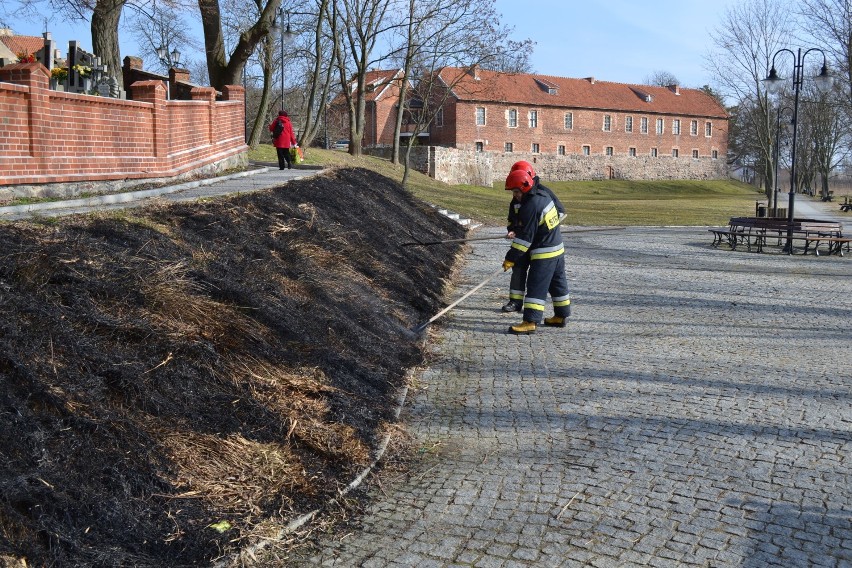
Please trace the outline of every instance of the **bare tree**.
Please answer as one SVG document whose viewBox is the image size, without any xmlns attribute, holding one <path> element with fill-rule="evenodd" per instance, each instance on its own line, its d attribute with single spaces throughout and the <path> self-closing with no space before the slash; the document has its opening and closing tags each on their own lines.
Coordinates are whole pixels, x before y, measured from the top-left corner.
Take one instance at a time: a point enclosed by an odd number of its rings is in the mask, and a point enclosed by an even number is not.
<svg viewBox="0 0 852 568">
<path fill-rule="evenodd" d="M 376 58 L 374 52 L 378 40 L 401 23 L 397 21 L 385 22 L 389 12 L 401 0 L 337 0 L 331 3 L 327 16 L 334 47 L 334 58 L 338 69 L 340 86 L 349 111 L 350 135 L 349 153 L 356 156 L 362 154 L 362 141 L 365 130 L 365 115 L 367 86 L 366 75 L 373 65 L 387 58 L 387 53 L 382 53 Z M 350 89 L 349 84 L 354 84 L 354 88 Z"/>
<path fill-rule="evenodd" d="M 297 19 L 297 32 L 304 28 L 306 33 L 306 40 L 299 59 L 305 62 L 306 94 L 300 109 L 302 117 L 301 130 L 298 135 L 301 145 L 308 149 L 319 132 L 320 125 L 325 121 L 320 119 L 320 114 L 325 112 L 331 88 L 334 67 L 333 62 L 332 43 L 327 37 L 327 26 L 326 17 L 329 0 L 316 0 L 313 12 L 302 14 L 305 18 L 303 26 Z"/>
<path fill-rule="evenodd" d="M 249 26 L 243 29 L 230 49 L 226 48 L 226 39 L 223 29 L 223 13 L 218 0 L 198 0 L 202 24 L 210 85 L 220 90 L 227 84 L 239 84 L 243 69 L 259 42 L 270 33 L 282 0 L 268 0 L 259 2 L 259 15 Z"/>
<path fill-rule="evenodd" d="M 440 69 L 447 66 L 468 68 L 477 66 L 503 71 L 527 67 L 532 41 L 513 42 L 506 37 L 506 27 L 501 25 L 492 0 L 435 0 L 427 4 L 413 0 L 409 0 L 404 18 L 405 26 L 400 28 L 402 76 L 399 89 L 395 130 L 393 139 L 392 160 L 398 162 L 400 136 L 404 119 L 410 135 L 405 151 L 403 185 L 408 180 L 411 150 L 420 134 L 427 131 L 452 90 L 452 85 L 446 85 L 446 78 L 439 77 Z M 408 88 L 413 77 L 415 85 L 415 98 L 410 98 Z"/>
<path fill-rule="evenodd" d="M 821 43 L 822 47 L 827 51 L 836 68 L 843 74 L 848 106 L 852 106 L 852 2 L 848 0 L 801 0 L 801 12 L 803 16 L 803 24 L 806 30 Z"/>
<path fill-rule="evenodd" d="M 674 85 L 680 85 L 681 83 L 675 75 L 667 71 L 657 70 L 652 73 L 644 79 L 644 83 L 647 85 L 666 87 Z"/>
<path fill-rule="evenodd" d="M 804 175 L 796 182 L 798 187 L 809 189 L 812 194 L 816 184 L 816 177 L 819 176 L 819 192 L 822 198 L 827 198 L 829 189 L 829 180 L 832 173 L 845 159 L 849 152 L 850 136 L 846 119 L 846 85 L 836 84 L 833 89 L 823 93 L 811 82 L 803 86 L 805 103 L 799 115 L 799 142 L 797 152 L 797 173 L 801 169 Z M 799 162 L 798 155 L 803 154 L 803 161 Z"/>
<path fill-rule="evenodd" d="M 50 6 L 51 10 L 65 14 L 73 20 L 82 21 L 90 21 L 90 25 L 93 53 L 102 60 L 119 84 L 123 84 L 121 70 L 121 60 L 118 37 L 118 30 L 122 12 L 128 0 L 18 0 L 18 12 L 33 15 L 42 14 L 44 5 Z"/>
<path fill-rule="evenodd" d="M 760 181 L 764 183 L 767 195 L 771 194 L 774 183 L 773 154 L 775 122 L 770 100 L 762 81 L 768 75 L 774 53 L 785 45 L 785 41 L 793 35 L 789 13 L 778 0 L 745 0 L 729 7 L 721 24 L 711 35 L 716 49 L 707 57 L 707 67 L 714 74 L 721 93 L 740 107 L 750 109 L 737 117 L 742 138 L 749 137 L 748 146 L 754 148 L 757 173 Z M 786 62 L 779 59 L 778 64 Z"/>
<path fill-rule="evenodd" d="M 402 74 L 399 91 L 391 161 L 398 164 L 399 144 L 404 112 L 409 103 L 408 90 L 413 71 L 416 65 L 419 82 L 426 81 L 421 87 L 429 91 L 427 84 L 438 68 L 445 66 L 469 66 L 476 65 L 510 72 L 527 66 L 532 41 L 514 42 L 506 39 L 506 28 L 500 24 L 494 5 L 494 0 L 434 0 L 429 3 L 408 0 L 399 34 Z M 429 122 L 423 122 L 430 117 L 428 109 L 419 109 L 414 113 L 408 113 L 414 132 L 410 138 L 406 154 L 406 169 L 411 147 L 416 139 L 416 135 L 428 128 Z"/>
<path fill-rule="evenodd" d="M 138 50 L 136 54 L 163 72 L 168 72 L 168 68 L 174 64 L 168 55 L 166 62 L 161 61 L 157 52 L 158 47 L 165 47 L 168 53 L 176 49 L 184 54 L 190 51 L 200 51 L 203 47 L 193 36 L 190 28 L 180 12 L 176 7 L 161 3 L 161 5 L 153 4 L 150 10 L 145 7 L 136 7 L 128 13 L 125 26 L 137 44 Z M 182 66 L 191 67 L 190 59 L 184 59 Z"/>
</svg>

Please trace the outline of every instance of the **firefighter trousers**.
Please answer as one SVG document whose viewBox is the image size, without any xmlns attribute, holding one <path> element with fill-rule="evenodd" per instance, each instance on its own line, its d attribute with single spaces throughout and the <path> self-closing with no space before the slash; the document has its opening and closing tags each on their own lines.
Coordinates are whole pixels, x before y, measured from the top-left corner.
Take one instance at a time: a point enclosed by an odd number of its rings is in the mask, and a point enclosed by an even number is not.
<svg viewBox="0 0 852 568">
<path fill-rule="evenodd" d="M 509 296 L 510 300 L 520 303 L 523 301 L 525 294 L 527 275 L 530 260 L 528 255 L 525 255 L 515 263 L 512 269 L 512 273 L 510 279 L 510 292 Z"/>
<path fill-rule="evenodd" d="M 542 322 L 548 293 L 550 294 L 553 303 L 555 316 L 567 318 L 571 313 L 569 289 L 565 272 L 565 255 L 561 254 L 552 258 L 530 260 L 527 277 L 526 290 L 523 306 L 523 320 L 538 324 Z"/>
</svg>

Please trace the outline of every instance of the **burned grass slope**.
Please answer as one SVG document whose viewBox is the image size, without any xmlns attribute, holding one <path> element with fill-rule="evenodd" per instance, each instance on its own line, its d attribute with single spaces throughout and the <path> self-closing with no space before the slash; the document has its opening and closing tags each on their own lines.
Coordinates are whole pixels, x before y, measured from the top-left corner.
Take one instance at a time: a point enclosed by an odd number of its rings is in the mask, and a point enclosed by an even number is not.
<svg viewBox="0 0 852 568">
<path fill-rule="evenodd" d="M 464 229 L 415 200 L 392 181 L 363 169 L 348 169 L 290 183 L 278 189 L 197 204 L 162 205 L 120 213 L 66 218 L 54 223 L 21 223 L 0 225 L 0 495 L 0 559 L 18 558 L 40 566 L 197 566 L 241 546 L 270 519 L 285 521 L 324 502 L 369 462 L 371 449 L 392 415 L 395 397 L 408 369 L 422 361 L 421 347 L 409 328 L 438 311 L 456 250 L 450 247 L 399 247 L 413 235 L 427 239 L 463 237 Z"/>
</svg>

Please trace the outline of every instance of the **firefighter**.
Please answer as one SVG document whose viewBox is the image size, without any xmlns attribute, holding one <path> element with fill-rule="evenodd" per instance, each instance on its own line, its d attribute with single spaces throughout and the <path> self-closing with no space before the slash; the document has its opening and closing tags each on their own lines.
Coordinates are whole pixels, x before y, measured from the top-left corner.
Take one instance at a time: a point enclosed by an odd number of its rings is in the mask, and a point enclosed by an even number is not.
<svg viewBox="0 0 852 568">
<path fill-rule="evenodd" d="M 530 258 L 523 307 L 523 322 L 509 328 L 509 332 L 515 334 L 532 334 L 543 318 L 547 294 L 550 293 L 554 309 L 554 317 L 544 318 L 544 326 L 565 327 L 571 311 L 569 293 L 564 264 L 564 245 L 559 225 L 560 217 L 553 199 L 539 187 L 527 171 L 520 169 L 510 172 L 506 179 L 505 189 L 512 192 L 516 201 L 520 202 L 518 213 L 519 227 L 502 264 L 503 270 L 509 270 L 526 255 Z"/>
<path fill-rule="evenodd" d="M 521 312 L 523 308 L 523 301 L 529 262 L 529 255 L 525 255 L 516 261 L 512 269 L 512 275 L 510 281 L 509 301 L 501 308 L 503 312 Z M 520 170 L 526 171 L 533 179 L 537 187 L 546 192 L 555 203 L 560 218 L 564 217 L 565 209 L 559 200 L 550 189 L 540 183 L 539 179 L 530 163 L 526 161 L 519 161 L 512 165 L 511 171 Z M 521 206 L 520 200 L 513 198 L 509 206 L 507 232 L 506 238 L 513 239 L 519 227 L 518 213 Z"/>
</svg>

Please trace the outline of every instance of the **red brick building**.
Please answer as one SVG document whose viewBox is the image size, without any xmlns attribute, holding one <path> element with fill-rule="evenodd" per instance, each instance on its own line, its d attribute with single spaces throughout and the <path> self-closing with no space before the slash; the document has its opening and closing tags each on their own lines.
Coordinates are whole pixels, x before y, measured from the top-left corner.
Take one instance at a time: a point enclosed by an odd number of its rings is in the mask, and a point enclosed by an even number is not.
<svg viewBox="0 0 852 568">
<path fill-rule="evenodd" d="M 402 70 L 378 70 L 368 71 L 365 78 L 365 128 L 362 144 L 364 148 L 387 147 L 392 145 L 400 87 L 402 75 Z M 333 139 L 349 139 L 349 131 L 348 110 L 345 99 L 342 95 L 338 95 L 329 106 L 329 137 Z M 354 82 L 349 87 L 354 91 L 356 86 Z"/>
<path fill-rule="evenodd" d="M 606 156 L 707 158 L 724 160 L 727 149 L 728 114 L 716 99 L 700 90 L 681 88 L 675 85 L 667 87 L 641 86 L 599 81 L 593 78 L 575 79 L 529 74 L 508 74 L 474 69 L 444 68 L 438 76 L 445 87 L 451 90 L 430 130 L 430 144 L 468 150 L 503 153 Z"/>
</svg>

